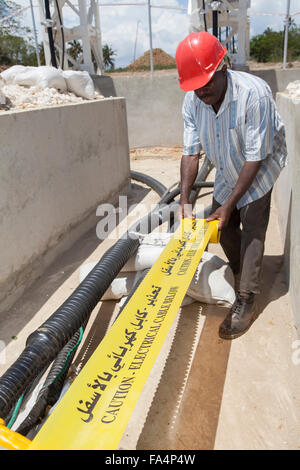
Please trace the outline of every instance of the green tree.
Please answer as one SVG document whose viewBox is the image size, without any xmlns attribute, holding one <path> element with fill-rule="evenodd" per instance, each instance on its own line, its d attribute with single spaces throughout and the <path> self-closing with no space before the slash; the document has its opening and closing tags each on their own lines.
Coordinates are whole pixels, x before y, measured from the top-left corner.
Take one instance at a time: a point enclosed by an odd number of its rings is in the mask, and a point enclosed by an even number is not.
<svg viewBox="0 0 300 470">
<path fill-rule="evenodd" d="M 10 17 L 7 21 L 0 24 L 0 64 L 9 65 L 20 63 L 24 65 L 37 65 L 35 54 L 35 49 L 33 45 L 30 28 L 21 26 L 20 15 Z M 17 12 L 20 8 L 18 4 L 9 0 L 0 0 L 0 19 L 13 14 Z"/>
<path fill-rule="evenodd" d="M 115 59 L 112 57 L 116 55 L 116 52 L 107 44 L 105 44 L 102 49 L 103 56 L 103 60 L 105 69 L 114 69 L 114 65 Z"/>
<path fill-rule="evenodd" d="M 27 66 L 37 66 L 37 61 L 36 56 L 35 47 L 24 38 L 19 36 L 11 35 L 7 34 L 7 35 L 1 37 L 0 48 L 0 64 L 8 65 L 21 64 Z M 42 64 L 44 63 L 43 56 L 43 49 L 42 45 L 39 46 L 41 63 Z"/>
<path fill-rule="evenodd" d="M 112 57 L 115 56 L 116 52 L 110 47 L 106 44 L 107 45 L 104 45 L 102 49 L 103 59 L 105 69 L 115 68 L 114 67 L 114 60 L 116 60 Z M 83 51 L 81 43 L 77 40 L 74 40 L 69 42 L 69 46 L 67 49 L 68 54 L 74 59 L 74 60 L 79 61 L 82 56 Z M 96 67 L 96 61 L 94 57 L 93 50 L 92 53 L 92 60 L 95 67 Z"/>
<path fill-rule="evenodd" d="M 250 56 L 259 62 L 277 62 L 282 60 L 284 43 L 284 31 L 275 32 L 271 28 L 267 28 L 264 33 L 253 37 L 250 42 Z M 300 28 L 292 21 L 290 24 L 289 32 L 288 51 L 288 60 L 290 61 L 300 59 Z"/>
<path fill-rule="evenodd" d="M 68 43 L 69 45 L 68 49 L 67 47 L 67 52 L 69 56 L 73 58 L 74 60 L 78 61 L 83 52 L 83 49 L 81 43 L 77 40 L 73 40 Z"/>
</svg>

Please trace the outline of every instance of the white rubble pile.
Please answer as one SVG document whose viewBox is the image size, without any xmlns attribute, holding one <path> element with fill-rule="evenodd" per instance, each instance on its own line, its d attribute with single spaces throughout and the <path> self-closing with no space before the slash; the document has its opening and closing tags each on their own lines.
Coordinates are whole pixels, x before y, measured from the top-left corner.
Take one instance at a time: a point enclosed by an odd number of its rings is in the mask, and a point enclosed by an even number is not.
<svg viewBox="0 0 300 470">
<path fill-rule="evenodd" d="M 69 103 L 76 103 L 84 101 L 82 98 L 78 97 L 71 93 L 61 93 L 57 90 L 53 88 L 42 89 L 35 86 L 33 87 L 25 88 L 19 85 L 5 85 L 2 89 L 2 93 L 11 100 L 14 109 L 27 109 L 47 106 L 58 105 Z"/>
<path fill-rule="evenodd" d="M 10 100 L 10 105 L 15 109 L 30 109 L 40 107 L 60 105 L 75 103 L 80 103 L 86 100 L 100 99 L 104 97 L 95 91 L 93 81 L 88 72 L 83 72 L 70 70 L 66 71 L 59 70 L 53 67 L 46 66 L 36 67 L 27 67 L 16 65 L 6 70 L 0 74 L 0 84 L 1 92 L 6 98 Z"/>
<path fill-rule="evenodd" d="M 295 80 L 297 81 L 291 82 L 289 83 L 284 93 L 288 95 L 289 97 L 297 99 L 300 99 L 300 80 Z"/>
</svg>

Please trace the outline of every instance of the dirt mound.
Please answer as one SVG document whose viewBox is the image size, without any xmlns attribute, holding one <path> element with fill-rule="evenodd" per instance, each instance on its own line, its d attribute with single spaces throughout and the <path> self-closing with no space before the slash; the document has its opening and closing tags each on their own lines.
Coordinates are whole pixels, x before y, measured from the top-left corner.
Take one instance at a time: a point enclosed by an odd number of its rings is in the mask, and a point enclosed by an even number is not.
<svg viewBox="0 0 300 470">
<path fill-rule="evenodd" d="M 176 64 L 175 59 L 170 55 L 165 52 L 161 49 L 157 48 L 152 50 L 153 56 L 153 60 L 154 66 L 174 66 L 175 68 Z M 145 67 L 150 67 L 150 51 L 146 51 L 145 53 L 131 64 L 128 67 L 128 69 L 135 69 Z"/>
</svg>

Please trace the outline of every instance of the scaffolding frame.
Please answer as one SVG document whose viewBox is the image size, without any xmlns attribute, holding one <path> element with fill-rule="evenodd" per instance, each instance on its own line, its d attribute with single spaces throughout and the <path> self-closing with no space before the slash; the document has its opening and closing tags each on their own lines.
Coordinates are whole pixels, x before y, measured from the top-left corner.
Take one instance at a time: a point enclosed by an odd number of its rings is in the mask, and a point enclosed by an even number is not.
<svg viewBox="0 0 300 470">
<path fill-rule="evenodd" d="M 47 18 L 44 0 L 39 0 L 39 8 L 42 27 L 42 33 L 45 57 L 45 61 L 47 65 L 51 65 L 51 51 L 47 29 L 52 28 L 54 39 L 55 52 L 59 59 L 59 66 L 64 69 L 68 68 L 69 61 L 74 69 L 87 71 L 91 74 L 95 73 L 94 59 L 96 66 L 96 73 L 100 75 L 104 74 L 104 65 L 102 51 L 101 29 L 100 24 L 99 6 L 96 0 L 90 0 L 90 4 L 88 8 L 86 0 L 78 0 L 78 7 L 74 5 L 71 0 L 50 0 L 51 12 L 51 19 Z M 69 6 L 78 17 L 78 25 L 71 28 L 66 27 L 63 22 L 63 6 Z M 66 44 L 74 40 L 80 40 L 82 44 L 82 55 L 78 61 L 69 55 L 66 49 Z"/>
<path fill-rule="evenodd" d="M 235 66 L 244 67 L 249 58 L 250 42 L 250 27 L 247 12 L 251 5 L 251 0 L 224 0 L 220 1 L 200 0 L 189 0 L 189 5 L 188 12 L 190 16 L 190 24 L 189 28 L 190 32 L 202 31 L 206 29 L 212 29 L 214 34 L 218 36 L 221 42 L 228 50 L 228 54 L 232 62 Z M 222 34 L 222 27 L 226 31 L 225 38 Z M 214 31 L 217 26 L 218 30 Z"/>
</svg>

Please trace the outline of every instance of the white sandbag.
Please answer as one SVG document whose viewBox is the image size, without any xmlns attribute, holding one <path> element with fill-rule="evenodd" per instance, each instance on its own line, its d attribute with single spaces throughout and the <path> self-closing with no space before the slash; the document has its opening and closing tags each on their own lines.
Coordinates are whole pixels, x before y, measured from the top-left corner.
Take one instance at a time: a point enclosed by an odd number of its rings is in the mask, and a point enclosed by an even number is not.
<svg viewBox="0 0 300 470">
<path fill-rule="evenodd" d="M 120 273 L 112 282 L 110 286 L 104 294 L 101 300 L 117 300 L 123 297 L 128 295 L 132 289 L 140 274 L 133 272 L 128 272 L 126 273 Z"/>
<path fill-rule="evenodd" d="M 13 105 L 9 98 L 5 95 L 7 94 L 3 92 L 3 89 L 9 85 L 4 84 L 6 83 L 5 82 L 1 76 L 1 73 L 0 76 L 0 111 L 4 110 L 6 111 L 10 109 Z"/>
<path fill-rule="evenodd" d="M 188 305 L 192 300 L 210 304 L 216 304 L 229 307 L 235 302 L 234 277 L 232 271 L 226 262 L 218 256 L 205 251 L 194 275 L 182 305 Z M 128 294 L 136 281 L 133 273 L 141 273 L 143 270 L 151 267 L 160 255 L 168 242 L 173 235 L 172 233 L 153 233 L 141 237 L 140 244 L 137 251 L 128 261 L 122 269 L 119 275 L 113 283 L 111 290 L 108 290 L 103 299 L 117 299 Z M 80 283 L 96 264 L 97 263 L 89 263 L 82 266 L 80 270 Z"/>
<path fill-rule="evenodd" d="M 28 67 L 20 65 L 15 65 L 5 70 L 0 74 L 6 84 L 15 84 L 15 79 L 19 73 L 26 71 L 26 69 L 30 67 Z"/>
<path fill-rule="evenodd" d="M 187 295 L 186 295 L 183 300 L 181 304 L 181 307 L 184 307 L 193 303 L 197 301 L 193 298 Z"/>
<path fill-rule="evenodd" d="M 150 268 L 160 255 L 165 247 L 168 243 L 173 235 L 173 233 L 153 233 L 149 234 L 140 236 L 140 244 L 137 251 L 127 262 L 124 266 L 121 271 L 123 272 L 134 271 L 139 271 Z"/>
<path fill-rule="evenodd" d="M 141 272 L 128 272 L 124 273 L 120 273 L 116 277 L 112 282 L 110 286 L 104 294 L 101 300 L 116 300 L 128 295 L 130 292 L 133 286 L 137 281 L 141 275 Z M 96 263 L 88 263 L 80 267 L 80 282 L 82 282 L 92 269 L 95 267 Z"/>
<path fill-rule="evenodd" d="M 223 260 L 217 256 L 208 252 L 204 252 L 191 283 L 187 291 L 187 295 L 203 303 L 212 304 L 216 304 L 229 307 L 235 302 L 234 278 L 233 273 L 228 264 Z"/>
<path fill-rule="evenodd" d="M 43 89 L 48 88 L 54 88 L 60 91 L 67 91 L 67 85 L 65 80 L 60 71 L 54 67 L 48 66 L 42 66 L 38 67 L 30 67 L 25 70 L 17 74 L 15 78 L 15 84 L 25 86 L 35 86 Z"/>
<path fill-rule="evenodd" d="M 121 299 L 118 305 L 119 307 L 123 306 L 127 296 L 131 291 L 134 285 L 143 274 L 141 270 L 137 272 L 127 272 L 121 273 L 112 281 L 111 285 L 107 290 L 101 299 L 102 300 L 116 300 Z M 81 283 L 84 279 L 94 267 L 97 263 L 88 263 L 80 267 L 80 281 Z M 188 305 L 196 301 L 191 296 L 186 295 L 182 302 L 182 306 Z"/>
<path fill-rule="evenodd" d="M 93 81 L 88 72 L 84 71 L 76 71 L 68 70 L 62 72 L 63 77 L 66 82 L 68 91 L 69 91 L 77 95 L 86 99 L 90 100 L 94 99 L 95 95 L 95 90 Z"/>
<path fill-rule="evenodd" d="M 136 252 L 126 263 L 121 270 L 122 273 L 127 272 L 142 271 L 146 269 L 150 268 L 160 255 L 165 247 L 168 243 L 173 235 L 173 233 L 152 233 L 148 235 L 142 235 L 140 240 L 140 244 Z M 84 279 L 91 270 L 95 267 L 97 263 L 86 263 L 80 267 L 80 271 L 79 276 L 80 282 Z"/>
<path fill-rule="evenodd" d="M 234 276 L 227 263 L 217 256 L 205 251 L 183 301 L 182 306 L 190 304 L 193 301 L 198 301 L 204 303 L 221 305 L 229 308 L 235 301 Z M 116 299 L 120 299 L 124 296 L 128 295 L 137 280 L 141 274 L 142 270 L 135 272 L 122 272 L 113 280 L 111 285 L 102 298 L 102 300 Z M 90 263 L 80 267 L 80 282 L 84 279 L 89 272 L 93 269 L 96 263 Z M 152 259 L 152 264 L 156 261 Z"/>
<path fill-rule="evenodd" d="M 143 236 L 140 241 L 140 244 L 136 252 L 126 263 L 121 270 L 121 272 L 129 272 L 142 271 L 151 267 L 156 260 L 160 255 L 170 239 L 174 235 L 171 233 L 156 233 Z M 93 268 L 97 263 L 88 263 L 80 267 L 80 283 Z"/>
<path fill-rule="evenodd" d="M 160 255 L 165 247 L 161 246 L 157 246 L 145 245 L 141 244 L 138 248 L 137 252 L 128 260 L 122 269 L 121 272 L 141 271 L 145 269 L 150 268 Z"/>
<path fill-rule="evenodd" d="M 2 93 L 1 88 L 1 81 L 0 83 L 0 106 L 4 106 L 6 103 L 6 96 Z"/>
<path fill-rule="evenodd" d="M 142 245 L 161 246 L 166 246 L 172 237 L 173 237 L 174 233 L 166 232 L 154 232 L 152 233 L 143 235 L 139 235 L 140 237 L 140 242 Z"/>
</svg>

